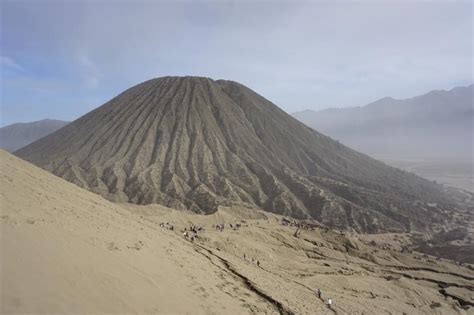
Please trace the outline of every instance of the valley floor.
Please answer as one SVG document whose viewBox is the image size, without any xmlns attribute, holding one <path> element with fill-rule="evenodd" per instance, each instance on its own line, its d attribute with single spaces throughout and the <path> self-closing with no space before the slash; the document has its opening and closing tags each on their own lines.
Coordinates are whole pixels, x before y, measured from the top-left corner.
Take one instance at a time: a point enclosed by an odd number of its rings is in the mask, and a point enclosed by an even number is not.
<svg viewBox="0 0 474 315">
<path fill-rule="evenodd" d="M 441 184 L 465 190 L 474 193 L 474 164 L 473 160 L 468 158 L 464 159 L 452 159 L 414 158 L 401 158 L 375 155 L 374 157 L 383 161 L 387 164 L 416 174 L 429 180 L 435 181 Z"/>
</svg>

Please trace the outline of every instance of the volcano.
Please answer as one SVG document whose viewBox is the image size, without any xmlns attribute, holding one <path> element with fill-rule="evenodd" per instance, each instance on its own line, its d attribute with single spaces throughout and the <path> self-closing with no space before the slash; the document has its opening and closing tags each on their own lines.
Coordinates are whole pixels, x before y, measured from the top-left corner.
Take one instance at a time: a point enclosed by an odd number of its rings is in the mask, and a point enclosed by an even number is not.
<svg viewBox="0 0 474 315">
<path fill-rule="evenodd" d="M 198 77 L 164 77 L 147 81 L 130 88 L 105 104 L 55 132 L 19 150 L 15 154 L 65 179 L 114 201 L 141 204 L 156 203 L 200 213 L 213 213 L 222 205 L 239 205 L 256 208 L 301 219 L 315 219 L 328 226 L 373 233 L 381 231 L 406 231 L 425 228 L 445 220 L 444 210 L 451 205 L 439 186 L 414 175 L 388 166 L 363 154 L 359 153 L 304 125 L 252 90 L 236 82 Z"/>
</svg>

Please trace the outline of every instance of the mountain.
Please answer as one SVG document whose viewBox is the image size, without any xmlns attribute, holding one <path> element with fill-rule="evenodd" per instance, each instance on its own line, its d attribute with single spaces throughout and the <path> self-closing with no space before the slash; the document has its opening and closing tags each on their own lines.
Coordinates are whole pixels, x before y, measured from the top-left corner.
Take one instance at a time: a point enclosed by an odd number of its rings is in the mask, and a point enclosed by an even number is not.
<svg viewBox="0 0 474 315">
<path fill-rule="evenodd" d="M 220 205 L 240 204 L 298 218 L 312 218 L 332 227 L 347 228 L 368 232 L 424 229 L 435 223 L 442 223 L 446 219 L 445 210 L 452 207 L 447 196 L 441 191 L 441 187 L 419 177 L 388 166 L 353 150 L 304 125 L 255 92 L 236 82 L 197 77 L 165 77 L 146 81 L 127 90 L 103 105 L 57 131 L 15 152 L 20 157 L 80 186 L 100 194 L 111 200 L 139 204 L 160 204 L 179 209 L 185 209 L 200 213 L 214 213 Z"/>
<path fill-rule="evenodd" d="M 400 100 L 389 98 L 384 98 L 362 107 L 328 109 L 320 111 L 305 110 L 292 115 L 307 125 L 324 133 L 359 151 L 376 156 L 428 158 L 472 158 L 473 151 L 474 91 L 474 84 L 466 87 L 458 87 L 448 91 L 432 91 L 427 94 L 408 99 Z"/>
<path fill-rule="evenodd" d="M 70 122 L 48 119 L 26 123 L 16 123 L 0 128 L 0 148 L 12 152 L 45 136 L 68 124 Z"/>
</svg>

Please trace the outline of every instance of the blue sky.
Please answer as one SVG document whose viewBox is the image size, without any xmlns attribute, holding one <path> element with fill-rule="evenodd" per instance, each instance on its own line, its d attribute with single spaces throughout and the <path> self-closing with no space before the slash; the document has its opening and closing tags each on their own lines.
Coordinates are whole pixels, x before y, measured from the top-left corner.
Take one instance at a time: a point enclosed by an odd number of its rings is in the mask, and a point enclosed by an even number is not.
<svg viewBox="0 0 474 315">
<path fill-rule="evenodd" d="M 72 120 L 99 106 L 125 89 L 150 78 L 171 75 L 194 75 L 238 81 L 250 87 L 290 113 L 301 110 L 364 105 L 382 97 L 406 98 L 437 89 L 446 89 L 473 83 L 473 64 L 472 1 L 466 1 L 278 1 L 128 1 L 97 0 L 93 1 L 1 1 L 0 55 L 1 85 L 1 126 L 16 122 L 51 118 Z"/>
</svg>

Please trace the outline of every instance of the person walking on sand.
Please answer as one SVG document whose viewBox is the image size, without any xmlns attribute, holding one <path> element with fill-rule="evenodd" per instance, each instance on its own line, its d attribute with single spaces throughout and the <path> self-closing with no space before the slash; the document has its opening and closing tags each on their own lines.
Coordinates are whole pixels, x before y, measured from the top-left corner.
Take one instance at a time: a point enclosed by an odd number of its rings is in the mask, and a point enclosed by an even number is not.
<svg viewBox="0 0 474 315">
<path fill-rule="evenodd" d="M 260 267 L 260 263 L 258 259 L 257 262 L 257 267 Z"/>
<path fill-rule="evenodd" d="M 321 299 L 321 291 L 319 287 L 317 290 L 317 292 L 318 298 Z"/>
<path fill-rule="evenodd" d="M 328 300 L 327 304 L 329 309 L 331 309 L 332 305 L 332 299 L 328 299 Z"/>
</svg>

